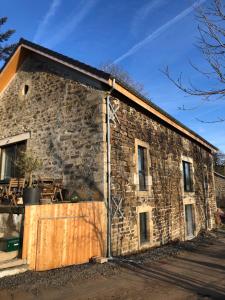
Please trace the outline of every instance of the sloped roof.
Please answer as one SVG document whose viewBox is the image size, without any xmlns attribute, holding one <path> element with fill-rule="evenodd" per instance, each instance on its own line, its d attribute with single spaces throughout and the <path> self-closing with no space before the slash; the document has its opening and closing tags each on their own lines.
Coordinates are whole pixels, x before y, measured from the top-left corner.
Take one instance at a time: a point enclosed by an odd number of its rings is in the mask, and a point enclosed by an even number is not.
<svg viewBox="0 0 225 300">
<path fill-rule="evenodd" d="M 59 63 L 67 66 L 96 79 L 104 83 L 110 87 L 112 87 L 120 93 L 126 96 L 129 100 L 134 102 L 142 107 L 186 136 L 196 141 L 212 151 L 217 151 L 217 148 L 195 132 L 173 117 L 166 112 L 155 104 L 149 99 L 139 93 L 131 87 L 126 84 L 117 78 L 108 73 L 86 64 L 44 47 L 24 39 L 20 39 L 20 40 L 16 48 L 12 54 L 5 63 L 1 69 L 0 76 L 0 92 L 3 91 L 13 76 L 17 71 L 24 60 L 30 52 L 34 52 L 38 54 L 46 57 Z M 115 83 L 112 82 L 115 78 Z"/>
<path fill-rule="evenodd" d="M 225 176 L 217 172 L 214 172 L 215 175 L 223 179 L 225 179 Z"/>
</svg>

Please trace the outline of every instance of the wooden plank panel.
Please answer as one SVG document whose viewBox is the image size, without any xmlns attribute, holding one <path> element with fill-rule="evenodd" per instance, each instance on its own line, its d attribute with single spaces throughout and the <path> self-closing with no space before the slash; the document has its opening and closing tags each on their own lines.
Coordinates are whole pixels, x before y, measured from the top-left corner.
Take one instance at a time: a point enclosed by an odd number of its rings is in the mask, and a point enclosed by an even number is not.
<svg viewBox="0 0 225 300">
<path fill-rule="evenodd" d="M 50 269 L 55 267 L 55 265 L 60 267 L 61 265 L 61 253 L 57 251 L 59 251 L 61 245 L 60 244 L 60 239 L 63 238 L 59 236 L 58 232 L 59 226 L 63 226 L 62 225 L 59 219 L 58 222 L 58 226 L 56 226 L 56 220 L 54 219 L 43 219 L 39 221 L 38 232 L 37 252 L 36 263 L 36 269 L 39 270 L 39 269 L 44 270 Z M 55 233 L 54 236 L 50 230 L 51 227 L 51 231 L 54 228 Z M 51 251 L 48 250 L 51 249 Z"/>
<path fill-rule="evenodd" d="M 92 256 L 100 255 L 105 256 L 106 228 L 106 212 L 104 202 L 83 202 L 81 203 L 72 203 L 52 204 L 27 206 L 25 210 L 24 235 L 23 248 L 23 258 L 27 259 L 30 269 L 43 270 L 74 264 L 87 263 Z"/>
</svg>

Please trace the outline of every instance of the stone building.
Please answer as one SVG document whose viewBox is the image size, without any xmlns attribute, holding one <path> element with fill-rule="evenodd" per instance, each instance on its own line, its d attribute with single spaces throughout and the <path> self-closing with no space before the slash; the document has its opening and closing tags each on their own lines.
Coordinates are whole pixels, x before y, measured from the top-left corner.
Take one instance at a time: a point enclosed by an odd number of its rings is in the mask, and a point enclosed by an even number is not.
<svg viewBox="0 0 225 300">
<path fill-rule="evenodd" d="M 105 201 L 107 206 L 108 184 L 110 178 L 112 224 L 111 229 L 112 254 L 123 254 L 163 244 L 175 239 L 191 239 L 202 229 L 211 229 L 214 225 L 214 214 L 216 206 L 212 154 L 218 149 L 176 120 L 144 97 L 106 73 L 25 40 L 21 40 L 14 53 L 2 69 L 0 76 L 0 116 L 1 179 L 17 176 L 18 171 L 13 163 L 21 148 L 31 149 L 43 162 L 43 169 L 36 175 L 63 178 L 64 185 L 71 195 L 76 192 L 80 200 L 94 200 Z M 111 124 L 110 149 L 107 146 L 107 119 L 110 115 Z M 110 114 L 107 115 L 106 98 L 110 99 Z M 108 150 L 110 150 L 111 161 L 107 159 Z M 112 172 L 107 172 L 110 164 Z"/>
<path fill-rule="evenodd" d="M 216 172 L 214 173 L 215 177 L 215 181 L 216 197 L 217 206 L 220 208 L 225 208 L 225 176 Z"/>
</svg>

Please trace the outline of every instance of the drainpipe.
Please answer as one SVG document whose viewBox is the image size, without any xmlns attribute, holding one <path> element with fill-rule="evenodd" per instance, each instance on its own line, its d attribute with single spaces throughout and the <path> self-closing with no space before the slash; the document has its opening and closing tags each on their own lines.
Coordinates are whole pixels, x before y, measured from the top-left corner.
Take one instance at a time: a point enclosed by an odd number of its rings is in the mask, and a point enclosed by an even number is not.
<svg viewBox="0 0 225 300">
<path fill-rule="evenodd" d="M 112 84 L 112 86 L 110 90 L 107 94 L 106 102 L 107 122 L 107 255 L 108 259 L 112 259 L 111 252 L 111 203 L 111 147 L 110 120 L 110 96 L 112 91 L 113 91 L 115 83 L 115 79 L 113 79 Z"/>
</svg>

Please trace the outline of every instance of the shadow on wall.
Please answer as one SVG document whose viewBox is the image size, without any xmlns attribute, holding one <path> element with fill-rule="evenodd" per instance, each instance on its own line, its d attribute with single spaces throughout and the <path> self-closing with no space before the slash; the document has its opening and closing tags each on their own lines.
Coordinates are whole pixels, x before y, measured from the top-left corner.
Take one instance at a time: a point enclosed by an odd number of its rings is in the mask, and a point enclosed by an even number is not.
<svg viewBox="0 0 225 300">
<path fill-rule="evenodd" d="M 72 164 L 68 165 L 61 156 L 56 143 L 50 138 L 50 146 L 51 144 L 50 150 L 52 155 L 57 163 L 58 167 L 62 170 L 62 176 L 68 178 L 66 183 L 64 178 L 65 191 L 65 195 L 64 193 L 65 200 L 71 200 L 75 202 L 82 201 L 104 201 L 104 194 L 97 185 L 93 177 L 94 172 L 98 171 L 96 164 L 95 158 L 98 154 L 100 148 L 96 146 L 89 159 L 85 158 L 85 154 L 81 159 L 81 163 L 77 167 Z"/>
<path fill-rule="evenodd" d="M 70 70 L 70 69 L 34 55 L 26 60 L 20 69 L 25 81 L 29 79 L 30 85 L 29 91 L 26 97 L 21 102 L 22 107 L 20 112 L 23 116 L 22 120 L 29 116 L 24 116 L 24 110 L 30 112 L 28 107 L 32 100 L 32 109 L 31 113 L 37 120 L 41 116 L 44 122 L 40 126 L 40 143 L 32 145 L 42 157 L 45 168 L 43 176 L 54 177 L 62 177 L 65 186 L 67 190 L 66 197 L 83 200 L 104 200 L 103 192 L 96 182 L 94 174 L 99 173 L 96 159 L 99 155 L 101 146 L 99 140 L 102 128 L 99 124 L 99 91 L 104 89 L 98 84 L 91 81 L 84 76 Z M 9 110 L 12 110 L 12 102 L 9 100 L 9 106 Z M 91 138 L 96 135 L 97 140 Z M 31 139 L 30 143 L 37 143 Z M 28 121 L 28 127 L 32 126 Z M 88 145 L 89 136 L 91 140 Z M 86 129 L 88 134 L 86 139 Z M 94 85 L 94 89 L 90 87 Z"/>
<path fill-rule="evenodd" d="M 96 206 L 92 206 L 89 210 L 88 216 L 85 211 L 83 211 L 81 206 L 80 214 L 83 222 L 90 226 L 92 233 L 93 233 L 91 241 L 93 250 L 96 246 L 96 249 L 100 249 L 100 252 L 95 254 L 92 253 L 93 256 L 98 255 L 103 257 L 107 255 L 106 250 L 106 240 L 107 242 L 106 233 L 107 235 L 106 228 L 106 221 L 107 223 L 106 216 L 106 212 L 103 208 L 103 210 L 99 209 L 96 209 Z M 87 240 L 87 236 L 84 235 L 82 239 Z"/>
</svg>

